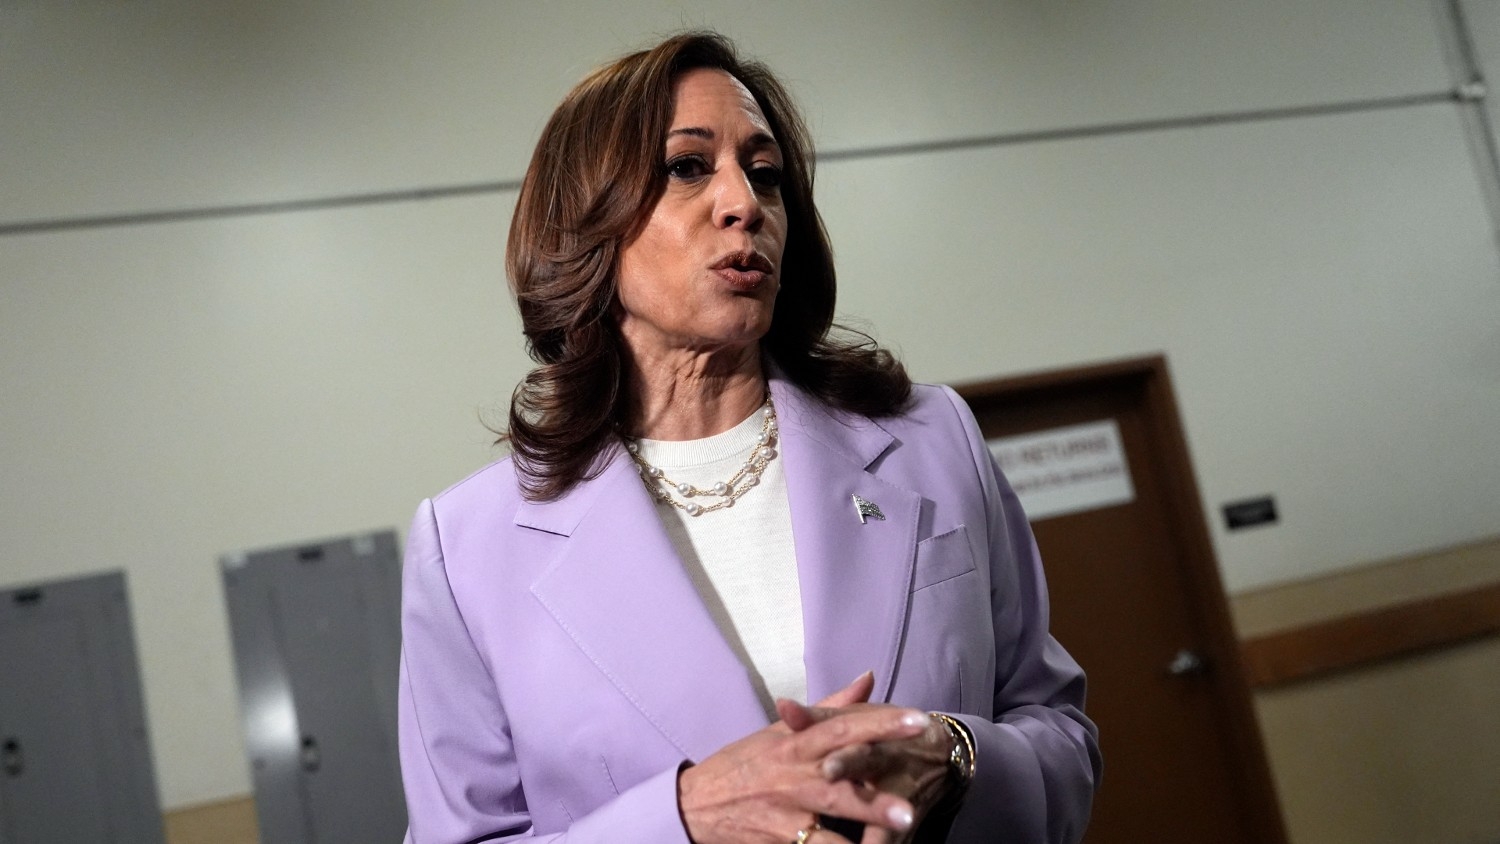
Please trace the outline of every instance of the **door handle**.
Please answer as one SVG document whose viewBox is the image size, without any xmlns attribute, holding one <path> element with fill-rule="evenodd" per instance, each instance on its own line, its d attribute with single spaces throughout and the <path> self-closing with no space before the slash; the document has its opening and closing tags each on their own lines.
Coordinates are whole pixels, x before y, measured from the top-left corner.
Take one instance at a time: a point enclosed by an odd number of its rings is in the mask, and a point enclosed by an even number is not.
<svg viewBox="0 0 1500 844">
<path fill-rule="evenodd" d="M 0 769 L 8 776 L 15 777 L 21 775 L 24 770 L 24 756 L 19 740 L 13 737 L 8 737 L 0 747 Z"/>
<path fill-rule="evenodd" d="M 1182 678 L 1198 676 L 1208 673 L 1209 665 L 1206 659 L 1196 652 L 1189 649 L 1179 649 L 1167 666 L 1167 672 L 1169 676 Z"/>
<path fill-rule="evenodd" d="M 316 739 L 308 734 L 301 738 L 300 759 L 301 767 L 308 772 L 316 772 L 321 766 L 321 754 Z"/>
</svg>

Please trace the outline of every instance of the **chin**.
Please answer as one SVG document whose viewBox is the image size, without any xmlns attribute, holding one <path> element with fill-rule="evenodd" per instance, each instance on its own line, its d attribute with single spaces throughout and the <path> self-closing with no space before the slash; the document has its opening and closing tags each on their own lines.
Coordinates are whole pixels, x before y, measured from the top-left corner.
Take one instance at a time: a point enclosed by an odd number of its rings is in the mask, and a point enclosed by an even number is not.
<svg viewBox="0 0 1500 844">
<path fill-rule="evenodd" d="M 716 333 L 727 341 L 740 343 L 757 342 L 768 333 L 772 323 L 773 310 L 771 302 L 757 301 L 744 303 L 748 306 L 734 313 L 725 315 L 726 319 L 719 325 L 720 331 Z"/>
<path fill-rule="evenodd" d="M 769 331 L 770 323 L 767 319 L 763 324 L 746 325 L 733 330 L 719 332 L 717 338 L 711 345 L 726 351 L 744 351 L 748 350 L 758 352 L 761 342 Z"/>
</svg>

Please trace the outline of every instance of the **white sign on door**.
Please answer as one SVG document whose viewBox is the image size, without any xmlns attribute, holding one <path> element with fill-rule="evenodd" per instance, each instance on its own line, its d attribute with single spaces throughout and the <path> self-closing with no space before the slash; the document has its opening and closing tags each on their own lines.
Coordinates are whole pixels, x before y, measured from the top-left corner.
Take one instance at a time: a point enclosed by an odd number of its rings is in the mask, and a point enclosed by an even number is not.
<svg viewBox="0 0 1500 844">
<path fill-rule="evenodd" d="M 988 447 L 1018 495 L 1029 521 L 1126 503 L 1135 498 L 1117 423 L 1111 419 L 1014 436 L 987 440 Z"/>
</svg>

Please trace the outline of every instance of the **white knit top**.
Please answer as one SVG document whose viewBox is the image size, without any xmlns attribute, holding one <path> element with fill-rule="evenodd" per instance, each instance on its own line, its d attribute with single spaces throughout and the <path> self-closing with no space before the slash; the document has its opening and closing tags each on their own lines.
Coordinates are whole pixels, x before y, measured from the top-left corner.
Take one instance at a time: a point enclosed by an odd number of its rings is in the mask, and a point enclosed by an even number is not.
<svg viewBox="0 0 1500 844">
<path fill-rule="evenodd" d="M 806 680 L 803 658 L 804 641 L 800 591 L 782 460 L 779 455 L 767 466 L 758 485 L 745 492 L 731 507 L 694 517 L 663 502 L 656 509 L 687 571 L 727 642 L 746 666 L 769 719 L 776 720 L 773 700 L 779 696 L 805 702 Z M 764 418 L 760 408 L 733 429 L 707 438 L 685 441 L 638 440 L 640 457 L 661 469 L 669 479 L 705 489 L 734 475 L 756 447 Z"/>
</svg>

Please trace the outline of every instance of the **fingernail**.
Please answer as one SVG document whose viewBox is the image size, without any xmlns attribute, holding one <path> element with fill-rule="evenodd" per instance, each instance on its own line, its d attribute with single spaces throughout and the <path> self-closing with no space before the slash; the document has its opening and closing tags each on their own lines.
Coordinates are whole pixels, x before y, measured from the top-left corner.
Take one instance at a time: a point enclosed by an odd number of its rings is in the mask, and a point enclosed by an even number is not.
<svg viewBox="0 0 1500 844">
<path fill-rule="evenodd" d="M 826 780 L 835 780 L 841 777 L 844 772 L 844 766 L 836 759 L 829 758 L 825 760 L 822 766 L 822 771 Z"/>
<path fill-rule="evenodd" d="M 908 727 L 925 729 L 931 724 L 931 719 L 929 715 L 924 712 L 913 711 L 902 716 L 901 721 L 903 725 Z"/>
<path fill-rule="evenodd" d="M 911 810 L 903 806 L 896 805 L 889 808 L 886 814 L 888 822 L 899 831 L 903 831 L 907 829 L 912 825 L 913 817 Z"/>
</svg>

